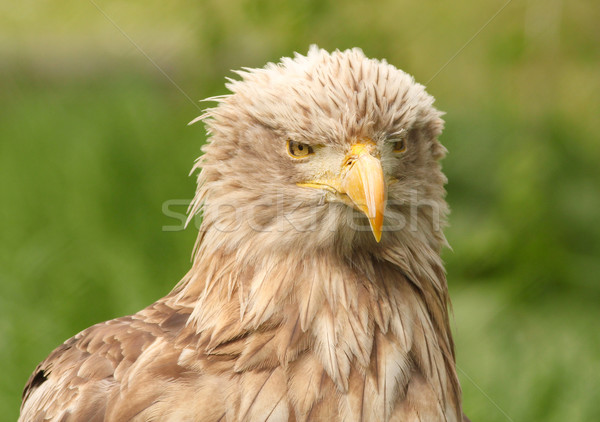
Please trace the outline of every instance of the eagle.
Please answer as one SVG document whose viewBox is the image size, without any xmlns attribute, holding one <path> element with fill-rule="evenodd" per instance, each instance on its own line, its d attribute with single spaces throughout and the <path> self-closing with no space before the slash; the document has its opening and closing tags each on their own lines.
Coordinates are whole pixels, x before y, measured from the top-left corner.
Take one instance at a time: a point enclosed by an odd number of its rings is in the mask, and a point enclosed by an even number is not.
<svg viewBox="0 0 600 422">
<path fill-rule="evenodd" d="M 443 128 L 442 113 L 433 106 L 434 100 L 414 78 L 383 60 L 369 59 L 359 48 L 329 52 L 312 45 L 306 55 L 297 54 L 261 68 L 243 68 L 226 85 L 230 94 L 211 98 L 217 104 L 192 122 L 203 121 L 208 139 L 193 171 L 198 171 L 197 189 L 188 216 L 203 215 L 190 270 L 169 294 L 134 314 L 94 325 L 64 342 L 37 366 L 24 388 L 19 421 L 27 421 L 199 421 L 464 421 L 449 316 L 450 302 L 441 251 L 447 244 L 443 231 L 448 215 L 444 186 L 447 181 L 439 163 L 447 151 L 438 140 Z"/>
</svg>

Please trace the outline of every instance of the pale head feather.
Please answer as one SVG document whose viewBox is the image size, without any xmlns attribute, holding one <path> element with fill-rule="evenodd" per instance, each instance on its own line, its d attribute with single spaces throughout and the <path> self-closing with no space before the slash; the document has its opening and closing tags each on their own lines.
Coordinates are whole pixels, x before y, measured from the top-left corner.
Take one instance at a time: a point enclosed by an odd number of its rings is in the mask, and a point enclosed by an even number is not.
<svg viewBox="0 0 600 422">
<path fill-rule="evenodd" d="M 332 248 L 348 256 L 356 247 L 381 250 L 393 243 L 412 242 L 416 236 L 437 251 L 445 242 L 442 230 L 448 208 L 443 200 L 445 179 L 437 162 L 446 152 L 437 139 L 443 127 L 440 112 L 433 107 L 434 99 L 409 75 L 386 62 L 366 58 L 361 49 L 327 52 L 313 45 L 306 56 L 296 54 L 294 58 L 284 58 L 277 64 L 271 63 L 260 69 L 247 69 L 237 72 L 242 79 L 229 81 L 227 86 L 232 93 L 214 98 L 218 105 L 199 117 L 207 126 L 209 141 L 194 168 L 200 168 L 197 193 L 190 208 L 192 216 L 203 209 L 203 220 L 200 237 L 209 237 L 203 244 L 217 250 L 225 249 L 237 251 L 240 256 L 261 256 L 266 251 L 294 252 L 301 255 Z M 361 138 L 370 138 L 380 146 L 383 171 L 398 178 L 398 182 L 389 186 L 386 225 L 391 231 L 385 232 L 381 244 L 376 246 L 368 230 L 368 224 L 353 210 L 342 204 L 324 202 L 322 192 L 296 186 L 296 182 L 308 179 L 338 165 L 351 144 Z M 288 139 L 313 145 L 324 145 L 325 152 L 309 162 L 295 162 L 286 155 L 285 146 Z M 386 140 L 400 133 L 406 133 L 409 151 L 399 160 L 386 150 Z"/>
</svg>

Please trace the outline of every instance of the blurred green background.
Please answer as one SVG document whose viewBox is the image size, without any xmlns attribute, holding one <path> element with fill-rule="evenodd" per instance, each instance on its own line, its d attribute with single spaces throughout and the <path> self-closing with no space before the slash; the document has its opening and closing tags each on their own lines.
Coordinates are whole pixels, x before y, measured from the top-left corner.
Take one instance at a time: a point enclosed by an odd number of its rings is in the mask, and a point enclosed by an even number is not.
<svg viewBox="0 0 600 422">
<path fill-rule="evenodd" d="M 36 364 L 61 342 L 89 325 L 136 311 L 168 292 L 187 270 L 196 233 L 193 227 L 181 232 L 162 230 L 178 221 L 162 212 L 165 201 L 191 199 L 195 180 L 187 175 L 205 137 L 201 125 L 185 126 L 200 113 L 198 99 L 226 93 L 223 82 L 233 68 L 261 66 L 317 43 L 328 50 L 361 46 L 368 56 L 383 58 L 414 75 L 437 99 L 437 107 L 446 111 L 446 129 L 441 139 L 451 152 L 443 163 L 449 179 L 448 200 L 453 210 L 447 234 L 453 249 L 444 251 L 454 307 L 453 323 L 466 413 L 475 421 L 600 421 L 600 221 L 600 8 L 596 1 L 513 0 L 477 34 L 506 1 L 397 1 L 270 0 L 150 1 L 5 1 L 0 2 L 0 353 L 0 420 L 16 420 L 22 387 Z M 184 212 L 185 205 L 173 205 L 174 210 Z"/>
</svg>

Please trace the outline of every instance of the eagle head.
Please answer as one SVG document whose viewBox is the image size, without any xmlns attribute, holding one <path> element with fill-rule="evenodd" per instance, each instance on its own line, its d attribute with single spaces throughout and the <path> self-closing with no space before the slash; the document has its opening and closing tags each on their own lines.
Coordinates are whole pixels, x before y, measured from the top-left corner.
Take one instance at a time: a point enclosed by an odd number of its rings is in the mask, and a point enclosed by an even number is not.
<svg viewBox="0 0 600 422">
<path fill-rule="evenodd" d="M 258 250 L 267 248 L 285 251 L 334 247 L 342 253 L 349 253 L 356 248 L 376 249 L 392 243 L 406 241 L 418 237 L 438 249 L 445 241 L 440 229 L 444 222 L 447 208 L 443 199 L 445 179 L 438 163 L 446 152 L 437 139 L 443 127 L 442 114 L 433 107 L 434 99 L 409 75 L 384 61 L 368 59 L 359 48 L 329 53 L 313 45 L 306 56 L 298 55 L 261 68 L 238 71 L 241 80 L 229 79 L 227 86 L 232 94 L 211 98 L 219 103 L 196 120 L 205 120 L 210 140 L 196 166 L 201 167 L 197 194 L 192 205 L 193 214 L 203 208 L 203 236 L 210 235 L 212 246 L 236 249 L 249 244 Z"/>
</svg>

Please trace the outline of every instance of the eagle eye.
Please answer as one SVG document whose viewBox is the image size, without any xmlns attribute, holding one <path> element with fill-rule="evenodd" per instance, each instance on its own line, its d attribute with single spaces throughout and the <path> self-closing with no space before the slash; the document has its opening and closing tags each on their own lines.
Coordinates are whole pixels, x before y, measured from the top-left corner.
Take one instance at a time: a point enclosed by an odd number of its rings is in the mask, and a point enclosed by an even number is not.
<svg viewBox="0 0 600 422">
<path fill-rule="evenodd" d="M 394 153 L 403 153 L 407 150 L 406 139 L 403 137 L 395 139 L 392 140 L 393 144 L 393 149 Z"/>
<path fill-rule="evenodd" d="M 291 140 L 287 140 L 287 151 L 290 156 L 297 159 L 306 157 L 314 153 L 313 149 L 310 145 L 298 142 Z"/>
</svg>

